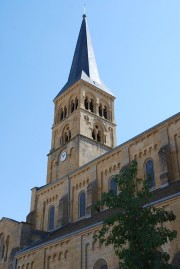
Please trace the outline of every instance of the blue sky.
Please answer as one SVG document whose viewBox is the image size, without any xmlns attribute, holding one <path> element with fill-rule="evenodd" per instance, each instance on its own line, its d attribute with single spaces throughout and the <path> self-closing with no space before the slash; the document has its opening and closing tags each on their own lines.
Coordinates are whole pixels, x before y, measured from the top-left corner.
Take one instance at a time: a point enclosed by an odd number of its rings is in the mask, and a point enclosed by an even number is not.
<svg viewBox="0 0 180 269">
<path fill-rule="evenodd" d="M 45 185 L 47 166 L 47 155 L 50 149 L 51 137 L 51 128 L 53 120 L 53 99 L 66 82 L 67 80 L 76 43 L 82 19 L 84 1 L 36 0 L 27 1 L 21 0 L 0 0 L 0 115 L 1 129 L 0 182 L 1 186 L 0 205 L 0 218 L 7 217 L 20 221 L 24 221 L 30 209 L 31 187 Z M 117 127 L 117 144 L 124 142 L 178 112 L 180 100 L 180 0 L 116 0 L 112 1 L 92 0 L 86 0 L 87 17 L 99 71 L 101 78 L 116 96 L 115 107 L 115 112 Z"/>
</svg>

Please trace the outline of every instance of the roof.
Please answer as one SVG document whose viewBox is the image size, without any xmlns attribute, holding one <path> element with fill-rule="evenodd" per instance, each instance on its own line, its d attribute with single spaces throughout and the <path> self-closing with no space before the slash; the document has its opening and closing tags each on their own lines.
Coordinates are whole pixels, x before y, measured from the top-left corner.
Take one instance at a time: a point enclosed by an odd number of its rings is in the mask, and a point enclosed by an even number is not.
<svg viewBox="0 0 180 269">
<path fill-rule="evenodd" d="M 17 255 L 32 250 L 32 249 L 41 247 L 42 245 L 46 245 L 53 242 L 54 241 L 66 238 L 70 237 L 69 236 L 77 234 L 82 231 L 98 225 L 102 223 L 104 219 L 113 214 L 114 213 L 116 213 L 118 209 L 108 209 L 97 213 L 93 213 L 91 217 L 88 217 L 80 220 L 73 223 L 70 223 L 52 232 L 48 233 L 46 237 L 40 240 L 34 242 L 27 247 L 18 252 Z M 157 189 L 152 192 L 152 196 L 149 202 L 149 205 L 156 204 L 158 204 L 165 201 L 165 200 L 169 200 L 177 196 L 180 196 L 180 180 L 176 180 L 178 181 L 171 182 L 167 185 L 162 188 Z"/>
<path fill-rule="evenodd" d="M 148 135 L 148 133 L 152 132 L 157 128 L 161 127 L 162 125 L 167 123 L 171 121 L 174 121 L 179 120 L 180 114 L 180 112 L 177 113 L 159 123 L 153 126 L 139 134 L 128 140 L 119 145 L 105 153 L 99 156 L 85 164 L 79 167 L 73 171 L 68 173 L 69 177 L 70 176 L 74 173 L 86 168 L 87 167 L 95 162 L 97 162 L 103 160 L 107 156 L 111 154 L 117 150 L 121 148 L 129 146 L 128 145 L 128 143 L 134 143 L 139 139 L 143 137 L 141 136 Z M 50 183 L 43 185 L 39 187 L 34 187 L 38 190 L 45 188 L 48 186 L 51 186 L 66 177 L 67 177 L 67 174 L 63 176 Z"/>
<path fill-rule="evenodd" d="M 64 86 L 55 98 L 55 99 L 63 93 L 71 86 L 79 80 L 83 80 L 89 83 L 114 96 L 113 94 L 108 88 L 100 79 L 98 70 L 94 53 L 93 47 L 89 30 L 87 22 L 86 15 L 83 15 L 83 18 L 78 38 L 76 46 L 72 63 L 67 83 Z"/>
</svg>

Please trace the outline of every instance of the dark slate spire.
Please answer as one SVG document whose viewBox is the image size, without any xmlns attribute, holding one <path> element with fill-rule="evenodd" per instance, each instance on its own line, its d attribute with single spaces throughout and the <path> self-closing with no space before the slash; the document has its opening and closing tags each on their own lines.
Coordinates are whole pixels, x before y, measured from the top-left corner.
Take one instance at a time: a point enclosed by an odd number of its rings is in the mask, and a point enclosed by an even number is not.
<svg viewBox="0 0 180 269">
<path fill-rule="evenodd" d="M 87 23 L 86 15 L 84 14 L 76 46 L 72 63 L 67 83 L 65 85 L 58 94 L 55 99 L 61 94 L 65 91 L 76 82 L 80 79 L 84 80 L 113 95 L 105 85 L 100 81 L 98 70 L 91 40 L 89 29 Z"/>
<path fill-rule="evenodd" d="M 87 23 L 86 15 L 83 15 L 83 18 L 80 30 L 79 36 L 77 42 L 75 51 L 73 59 L 69 76 L 68 81 L 71 82 L 75 82 L 77 77 L 78 78 L 82 71 L 84 71 L 88 77 L 92 79 L 98 83 L 100 83 L 100 80 L 97 67 L 95 58 L 93 48 L 89 31 Z"/>
</svg>

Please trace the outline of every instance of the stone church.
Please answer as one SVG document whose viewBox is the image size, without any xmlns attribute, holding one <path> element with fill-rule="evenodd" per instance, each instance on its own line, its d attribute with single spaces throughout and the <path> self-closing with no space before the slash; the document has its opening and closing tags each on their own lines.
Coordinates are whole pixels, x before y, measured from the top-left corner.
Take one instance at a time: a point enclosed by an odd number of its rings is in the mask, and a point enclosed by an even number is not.
<svg viewBox="0 0 180 269">
<path fill-rule="evenodd" d="M 124 165 L 135 159 L 138 161 L 138 176 L 144 178 L 150 174 L 153 179 L 152 185 L 153 199 L 150 204 L 173 211 L 177 217 L 175 222 L 168 224 L 170 229 L 177 230 L 177 238 L 163 247 L 171 256 L 170 262 L 180 266 L 180 113 L 178 113 L 120 145 L 116 147 L 116 125 L 114 115 L 114 104 L 115 96 L 101 80 L 99 76 L 90 35 L 85 14 L 83 17 L 69 75 L 67 82 L 54 99 L 54 120 L 52 130 L 52 142 L 50 151 L 48 155 L 47 176 L 45 185 L 33 188 L 32 191 L 30 212 L 27 217 L 26 222 L 20 222 L 4 217 L 0 221 L 0 269 L 118 269 L 118 259 L 115 255 L 112 247 L 106 247 L 93 240 L 93 234 L 99 230 L 105 217 L 110 213 L 105 209 L 100 212 L 95 212 L 92 206 L 100 198 L 102 193 L 112 189 L 117 192 L 114 177 Z"/>
</svg>

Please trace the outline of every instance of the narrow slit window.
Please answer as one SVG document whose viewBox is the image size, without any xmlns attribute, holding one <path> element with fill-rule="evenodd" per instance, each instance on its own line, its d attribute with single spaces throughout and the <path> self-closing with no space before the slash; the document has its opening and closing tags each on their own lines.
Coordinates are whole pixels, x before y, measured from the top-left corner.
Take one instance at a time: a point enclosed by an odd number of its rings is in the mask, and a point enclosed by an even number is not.
<svg viewBox="0 0 180 269">
<path fill-rule="evenodd" d="M 52 230 L 54 227 L 54 213 L 55 209 L 54 211 L 54 206 L 50 208 L 49 211 L 49 230 Z"/>
<path fill-rule="evenodd" d="M 85 192 L 83 192 L 80 194 L 79 201 L 79 216 L 81 217 L 85 216 L 86 208 L 86 203 L 85 198 L 86 200 Z"/>
<path fill-rule="evenodd" d="M 148 160 L 145 165 L 145 167 L 146 179 L 150 181 L 150 188 L 154 187 L 155 186 L 155 182 L 154 169 L 153 161 L 152 160 Z"/>
</svg>

